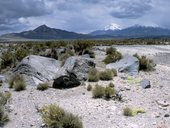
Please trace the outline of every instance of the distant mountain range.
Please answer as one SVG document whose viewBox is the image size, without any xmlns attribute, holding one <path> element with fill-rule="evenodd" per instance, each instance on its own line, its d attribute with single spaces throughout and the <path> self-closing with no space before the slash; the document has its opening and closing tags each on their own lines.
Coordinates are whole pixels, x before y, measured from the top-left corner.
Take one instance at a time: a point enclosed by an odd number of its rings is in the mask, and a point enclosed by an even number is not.
<svg viewBox="0 0 170 128">
<path fill-rule="evenodd" d="M 26 31 L 19 33 L 11 33 L 2 35 L 1 38 L 7 38 L 28 39 L 43 39 L 41 40 L 45 39 L 49 40 L 54 39 L 81 39 L 92 38 L 89 35 L 81 34 L 73 32 L 71 32 L 59 29 L 51 28 L 45 25 L 42 25 L 33 30 Z"/>
<path fill-rule="evenodd" d="M 161 28 L 157 27 L 151 27 L 141 26 L 137 25 L 123 29 L 119 29 L 111 30 L 112 29 L 106 30 L 99 30 L 92 32 L 88 34 L 83 34 L 72 32 L 67 31 L 59 29 L 51 28 L 45 25 L 42 25 L 36 28 L 37 29 L 22 32 L 18 33 L 13 33 L 5 34 L 1 36 L 0 37 L 1 41 L 3 39 L 34 39 L 49 40 L 68 39 L 101 39 L 106 38 L 104 39 L 111 38 L 147 38 L 152 37 L 150 38 L 161 37 L 165 37 L 170 38 L 170 30 L 168 29 Z"/>
<path fill-rule="evenodd" d="M 136 25 L 134 26 L 123 29 L 111 30 L 99 30 L 89 33 L 89 34 L 93 36 L 106 35 L 116 37 L 134 38 L 147 37 L 155 37 L 166 36 L 170 36 L 170 30 L 168 29 L 161 28 L 157 27 L 150 27 Z"/>
</svg>

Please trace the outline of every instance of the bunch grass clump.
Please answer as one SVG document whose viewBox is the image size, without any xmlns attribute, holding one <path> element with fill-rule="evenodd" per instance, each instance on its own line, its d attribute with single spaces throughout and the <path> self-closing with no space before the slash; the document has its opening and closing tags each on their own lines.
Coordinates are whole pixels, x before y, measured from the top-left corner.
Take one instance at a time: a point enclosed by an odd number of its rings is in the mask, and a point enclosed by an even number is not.
<svg viewBox="0 0 170 128">
<path fill-rule="evenodd" d="M 42 83 L 37 86 L 37 90 L 39 90 L 44 91 L 48 89 L 49 87 L 48 83 Z"/>
<path fill-rule="evenodd" d="M 112 98 L 115 94 L 116 92 L 114 88 L 109 86 L 108 85 L 105 89 L 105 98 L 108 99 Z"/>
<path fill-rule="evenodd" d="M 92 92 L 93 98 L 100 98 L 104 97 L 105 93 L 105 88 L 101 86 L 97 85 L 93 88 Z"/>
<path fill-rule="evenodd" d="M 83 128 L 83 125 L 81 121 L 78 116 L 74 116 L 73 114 L 63 111 L 65 110 L 56 105 L 52 104 L 53 105 L 44 106 L 41 110 L 42 118 L 45 124 L 50 128 Z"/>
<path fill-rule="evenodd" d="M 148 71 L 153 71 L 155 66 L 157 65 L 152 61 L 154 60 L 149 59 L 145 56 L 140 56 L 137 54 L 135 54 L 134 57 L 136 57 L 139 61 L 139 70 Z"/>
<path fill-rule="evenodd" d="M 108 81 L 113 79 L 113 72 L 110 70 L 105 70 L 107 71 L 103 71 L 99 73 L 99 76 L 100 80 Z"/>
<path fill-rule="evenodd" d="M 92 85 L 90 83 L 87 87 L 87 91 L 91 91 L 92 89 Z"/>
<path fill-rule="evenodd" d="M 0 93 L 0 127 L 5 125 L 9 120 L 9 118 L 6 112 L 5 111 L 5 106 L 9 99 L 10 99 L 11 95 L 11 93 L 7 92 L 3 93 Z"/>
<path fill-rule="evenodd" d="M 9 79 L 9 88 L 14 88 L 15 91 L 21 91 L 26 89 L 26 85 L 25 80 L 23 76 L 19 74 L 17 74 L 13 76 Z"/>
<path fill-rule="evenodd" d="M 122 58 L 122 54 L 119 52 L 114 48 L 110 47 L 111 48 L 107 48 L 106 51 L 106 55 L 107 55 L 105 59 L 103 60 L 105 64 L 113 63 L 121 59 Z"/>
<path fill-rule="evenodd" d="M 88 81 L 91 82 L 98 82 L 99 80 L 99 73 L 97 69 L 96 68 L 92 68 L 89 70 L 88 77 Z"/>
<path fill-rule="evenodd" d="M 145 113 L 145 110 L 140 108 L 134 109 L 127 107 L 123 109 L 123 115 L 126 116 L 135 116 L 139 113 Z"/>
</svg>

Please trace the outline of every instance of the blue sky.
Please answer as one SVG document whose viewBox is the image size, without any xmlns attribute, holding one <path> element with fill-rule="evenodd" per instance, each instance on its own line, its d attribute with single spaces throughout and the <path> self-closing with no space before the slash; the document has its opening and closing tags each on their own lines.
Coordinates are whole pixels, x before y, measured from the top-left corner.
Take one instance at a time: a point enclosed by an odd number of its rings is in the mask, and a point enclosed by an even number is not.
<svg viewBox="0 0 170 128">
<path fill-rule="evenodd" d="M 137 24 L 141 25 L 150 26 L 157 26 L 166 28 L 170 28 L 170 0 L 0 0 L 0 34 L 8 32 L 17 32 L 25 30 L 33 29 L 40 25 L 45 24 L 51 27 L 73 31 L 77 32 L 86 33 L 100 29 L 104 29 L 108 25 L 112 23 L 116 24 L 123 28 Z"/>
</svg>

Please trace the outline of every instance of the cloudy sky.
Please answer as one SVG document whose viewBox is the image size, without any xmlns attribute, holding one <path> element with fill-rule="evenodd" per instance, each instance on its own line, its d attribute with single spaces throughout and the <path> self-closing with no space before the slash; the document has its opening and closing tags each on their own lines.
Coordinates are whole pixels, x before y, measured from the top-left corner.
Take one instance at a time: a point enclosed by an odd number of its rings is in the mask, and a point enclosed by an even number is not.
<svg viewBox="0 0 170 128">
<path fill-rule="evenodd" d="M 137 24 L 148 26 L 157 26 L 166 28 L 170 28 L 170 0 L 0 0 L 0 34 L 8 32 L 19 32 L 24 30 L 33 29 L 40 25 L 45 24 L 51 27 L 72 31 L 86 33 L 90 32 L 94 30 L 103 29 L 107 26 L 111 24 L 124 28 L 130 26 Z"/>
</svg>

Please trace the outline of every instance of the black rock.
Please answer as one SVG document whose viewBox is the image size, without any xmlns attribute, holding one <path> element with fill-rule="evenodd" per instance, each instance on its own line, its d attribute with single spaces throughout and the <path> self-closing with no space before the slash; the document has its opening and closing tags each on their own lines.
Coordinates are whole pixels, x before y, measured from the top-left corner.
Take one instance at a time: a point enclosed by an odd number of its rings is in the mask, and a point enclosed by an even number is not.
<svg viewBox="0 0 170 128">
<path fill-rule="evenodd" d="M 151 88 L 150 81 L 148 79 L 144 79 L 140 82 L 140 86 L 144 89 Z"/>
<path fill-rule="evenodd" d="M 74 73 L 70 72 L 68 72 L 68 75 L 60 76 L 59 78 L 55 79 L 53 84 L 53 88 L 61 89 L 68 88 L 72 88 L 80 85 L 81 84 L 79 80 L 78 80 L 76 75 Z"/>
<path fill-rule="evenodd" d="M 164 117 L 170 117 L 170 115 L 169 114 L 165 114 Z"/>
</svg>

